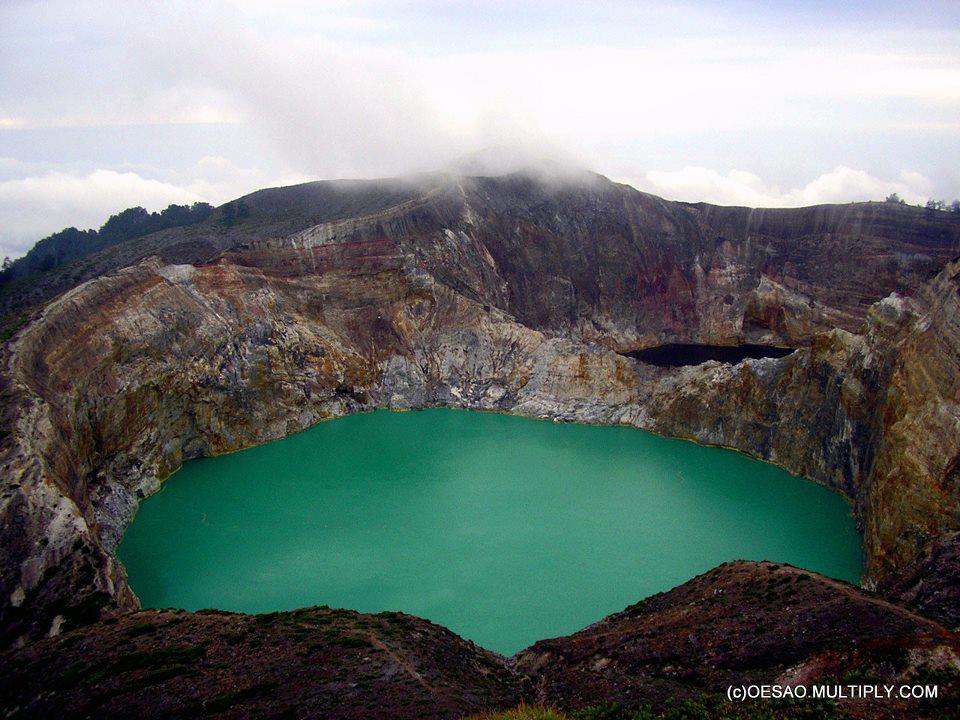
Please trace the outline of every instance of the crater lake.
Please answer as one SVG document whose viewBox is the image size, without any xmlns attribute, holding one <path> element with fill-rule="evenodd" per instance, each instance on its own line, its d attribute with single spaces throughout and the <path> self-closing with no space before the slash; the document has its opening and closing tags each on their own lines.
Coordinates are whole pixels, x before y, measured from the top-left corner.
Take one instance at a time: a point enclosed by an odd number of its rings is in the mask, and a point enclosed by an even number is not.
<svg viewBox="0 0 960 720">
<path fill-rule="evenodd" d="M 563 424 L 508 415 L 445 409 L 406 412 L 377 411 L 328 421 L 285 439 L 232 454 L 187 462 L 157 493 L 142 502 L 117 551 L 143 607 L 214 608 L 255 614 L 321 604 L 369 612 L 401 611 L 430 619 L 489 649 L 509 655 L 542 638 L 568 634 L 659 591 L 669 589 L 727 560 L 748 559 L 789 563 L 857 584 L 861 573 L 861 543 L 849 505 L 839 495 L 774 466 L 731 451 L 657 436 L 628 427 Z"/>
</svg>

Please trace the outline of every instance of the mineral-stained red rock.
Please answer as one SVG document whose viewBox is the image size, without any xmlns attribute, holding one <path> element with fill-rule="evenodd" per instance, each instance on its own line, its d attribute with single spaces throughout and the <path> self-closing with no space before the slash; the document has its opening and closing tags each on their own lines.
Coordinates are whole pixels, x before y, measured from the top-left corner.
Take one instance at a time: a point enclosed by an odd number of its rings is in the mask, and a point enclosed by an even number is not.
<svg viewBox="0 0 960 720">
<path fill-rule="evenodd" d="M 499 178 L 438 176 L 386 183 L 320 184 L 262 191 L 246 198 L 250 216 L 230 227 L 209 223 L 138 239 L 58 269 L 24 297 L 33 314 L 0 352 L 0 647 L 33 642 L 139 606 L 112 551 L 139 501 L 188 459 L 273 440 L 332 416 L 379 407 L 456 406 L 594 423 L 619 423 L 739 449 L 844 493 L 863 527 L 868 585 L 908 567 L 920 551 L 959 528 L 957 469 L 960 450 L 960 263 L 960 216 L 879 202 L 766 211 L 668 202 L 587 173 L 553 177 L 523 173 Z M 619 354 L 655 345 L 681 342 L 783 344 L 800 349 L 785 357 L 659 369 Z"/>
</svg>

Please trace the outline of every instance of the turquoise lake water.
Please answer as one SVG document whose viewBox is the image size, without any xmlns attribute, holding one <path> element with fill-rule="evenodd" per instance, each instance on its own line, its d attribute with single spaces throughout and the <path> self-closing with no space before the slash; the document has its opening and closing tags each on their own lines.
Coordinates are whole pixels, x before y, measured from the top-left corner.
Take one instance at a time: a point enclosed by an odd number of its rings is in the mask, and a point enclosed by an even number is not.
<svg viewBox="0 0 960 720">
<path fill-rule="evenodd" d="M 861 573 L 860 540 L 848 505 L 837 495 L 775 467 L 734 452 L 656 436 L 630 428 L 560 424 L 511 416 L 444 409 L 399 413 L 381 411 L 324 422 L 301 434 L 234 454 L 188 462 L 155 495 L 143 501 L 117 552 L 144 607 L 216 608 L 258 613 L 321 604 L 367 611 L 400 610 L 440 623 L 486 647 L 509 655 L 539 639 L 570 633 L 653 593 L 669 589 L 727 560 L 748 559 L 787 562 L 856 583 Z"/>
</svg>

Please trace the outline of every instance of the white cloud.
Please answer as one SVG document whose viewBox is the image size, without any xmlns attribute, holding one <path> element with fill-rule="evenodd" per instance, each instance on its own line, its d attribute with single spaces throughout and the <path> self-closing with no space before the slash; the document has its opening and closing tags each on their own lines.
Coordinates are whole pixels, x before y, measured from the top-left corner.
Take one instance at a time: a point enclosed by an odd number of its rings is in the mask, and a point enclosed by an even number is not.
<svg viewBox="0 0 960 720">
<path fill-rule="evenodd" d="M 267 34 L 230 15 L 203 23 L 202 32 L 192 32 L 189 25 L 168 19 L 169 29 L 138 40 L 132 52 L 145 76 L 164 78 L 163 87 L 191 87 L 191 92 L 162 98 L 148 96 L 144 105 L 155 115 L 182 106 L 221 104 L 225 115 L 260 129 L 287 161 L 312 174 L 370 176 L 424 169 L 481 146 L 518 143 L 533 147 L 561 147 L 602 169 L 612 153 L 596 150 L 605 145 L 619 155 L 639 135 L 774 131 L 851 128 L 887 130 L 932 123 L 949 131 L 960 111 L 960 55 L 942 49 L 943 40 L 911 35 L 909 50 L 891 49 L 869 36 L 798 37 L 786 43 L 770 37 L 645 38 L 634 47 L 582 44 L 465 50 L 447 46 L 435 52 L 415 52 L 391 42 L 372 46 L 280 29 Z"/>
<path fill-rule="evenodd" d="M 26 252 L 37 240 L 65 227 L 97 228 L 112 214 L 129 207 L 142 206 L 151 211 L 161 210 L 170 204 L 186 204 L 202 201 L 218 204 L 265 186 L 306 181 L 306 177 L 293 175 L 271 179 L 254 169 L 238 167 L 223 158 L 209 157 L 201 160 L 190 175 L 179 182 L 164 181 L 143 176 L 135 172 L 120 172 L 110 169 L 100 169 L 81 175 L 52 171 L 29 177 L 0 181 L 0 256 L 16 257 Z"/>
<path fill-rule="evenodd" d="M 526 14 L 497 3 L 496 14 L 506 14 L 497 30 L 476 22 L 465 7 L 440 11 L 429 2 L 234 2 L 138 4 L 109 1 L 82 25 L 93 29 L 96 53 L 82 52 L 82 34 L 73 30 L 81 12 L 56 2 L 40 22 L 23 10 L 24 41 L 29 21 L 77 44 L 43 46 L 44 62 L 24 63 L 22 52 L 0 57 L 14 64 L 2 99 L 5 111 L 24 125 L 128 124 L 227 121 L 257 126 L 287 161 L 308 174 L 371 176 L 426 168 L 482 146 L 508 143 L 559 146 L 602 170 L 638 136 L 822 128 L 894 129 L 927 126 L 960 131 L 960 32 L 939 30 L 844 27 L 803 32 L 801 28 L 725 21 L 723 12 L 694 4 L 579 8 L 568 3 L 533 3 Z"/>
<path fill-rule="evenodd" d="M 921 203 L 930 197 L 932 183 L 920 173 L 905 171 L 895 180 L 876 178 L 865 171 L 839 166 L 798 188 L 783 190 L 752 173 L 735 169 L 723 174 L 713 169 L 701 167 L 688 167 L 675 171 L 650 171 L 635 180 L 626 180 L 640 189 L 671 199 L 693 202 L 702 201 L 716 204 L 758 207 L 796 207 L 828 203 L 841 203 L 855 201 L 880 200 L 894 192 L 909 203 Z"/>
<path fill-rule="evenodd" d="M 836 8 L 811 11 L 777 6 L 729 9 L 703 2 L 579 3 L 568 0 L 439 5 L 430 0 L 285 0 L 267 3 L 250 0 L 81 3 L 53 0 L 43 3 L 0 3 L 0 109 L 0 153 L 16 156 L 5 138 L 23 138 L 22 168 L 0 162 L 0 242 L 8 253 L 65 224 L 96 225 L 121 207 L 201 199 L 213 202 L 296 177 L 370 177 L 433 169 L 481 147 L 522 146 L 528 154 L 570 157 L 593 169 L 635 179 L 638 186 L 670 197 L 762 206 L 873 199 L 895 192 L 913 202 L 960 192 L 960 32 L 943 10 L 881 18 Z M 123 137 L 121 125 L 168 126 L 104 160 L 84 144 L 89 125 Z M 227 123 L 246 132 L 252 143 L 221 143 L 214 149 L 176 141 L 184 123 Z M 57 131 L 70 140 L 49 150 L 41 145 Z M 204 153 L 224 154 L 228 159 L 196 161 Z M 896 174 L 901 167 L 917 167 L 924 175 Z M 251 167 L 290 169 L 289 173 L 261 172 Z M 763 168 L 759 175 L 729 168 Z M 803 179 L 838 165 L 804 185 Z"/>
</svg>

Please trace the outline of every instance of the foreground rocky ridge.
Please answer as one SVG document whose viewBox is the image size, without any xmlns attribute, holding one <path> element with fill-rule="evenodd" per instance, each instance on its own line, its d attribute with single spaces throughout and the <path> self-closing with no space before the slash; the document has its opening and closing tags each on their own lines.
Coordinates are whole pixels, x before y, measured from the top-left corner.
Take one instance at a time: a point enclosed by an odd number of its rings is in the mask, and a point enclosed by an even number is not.
<svg viewBox="0 0 960 720">
<path fill-rule="evenodd" d="M 0 681 L 0 705 L 9 717 L 187 718 L 192 717 L 454 718 L 483 708 L 514 706 L 521 698 L 518 679 L 501 657 L 468 643 L 442 627 L 402 613 L 361 614 L 352 611 L 312 608 L 292 612 L 253 616 L 219 612 L 143 611 L 35 645 L 3 658 L 8 671 Z"/>
<path fill-rule="evenodd" d="M 612 703 L 628 708 L 646 705 L 663 708 L 701 697 L 706 692 L 725 696 L 727 687 L 760 684 L 800 685 L 862 683 L 905 684 L 939 682 L 941 695 L 936 703 L 849 701 L 838 703 L 845 716 L 871 718 L 937 716 L 948 708 L 957 708 L 959 637 L 939 625 L 847 584 L 789 566 L 767 563 L 738 562 L 724 564 L 666 593 L 657 594 L 568 637 L 540 641 L 514 656 L 514 668 L 532 681 L 534 700 L 569 710 Z"/>
<path fill-rule="evenodd" d="M 412 408 L 440 405 L 495 410 L 569 421 L 624 424 L 739 449 L 834 488 L 850 498 L 863 525 L 868 581 L 910 577 L 888 591 L 952 624 L 957 594 L 935 588 L 921 550 L 959 528 L 957 460 L 960 455 L 960 341 L 956 221 L 945 214 L 874 204 L 763 212 L 668 203 L 594 176 L 558 179 L 519 175 L 505 178 L 453 178 L 395 197 L 339 198 L 321 224 L 298 227 L 310 213 L 291 199 L 283 213 L 256 215 L 250 228 L 230 228 L 205 262 L 181 262 L 177 242 L 163 238 L 164 252 L 71 289 L 50 302 L 0 352 L 0 415 L 7 433 L 0 440 L 0 645 L 21 644 L 139 606 L 113 551 L 140 498 L 154 491 L 184 460 L 273 440 L 329 417 L 381 407 Z M 617 353 L 675 341 L 722 342 L 761 341 L 800 347 L 785 358 L 659 369 Z M 843 624 L 837 643 L 860 637 Z"/>
<path fill-rule="evenodd" d="M 878 591 L 901 602 L 916 612 L 934 619 L 950 628 L 960 628 L 960 585 L 957 581 L 960 576 L 960 533 L 946 533 L 926 546 L 922 552 L 905 568 L 884 578 L 878 587 Z"/>
<path fill-rule="evenodd" d="M 0 679 L 0 706 L 10 718 L 51 717 L 232 718 L 457 718 L 480 710 L 509 708 L 523 700 L 568 710 L 618 705 L 628 711 L 644 705 L 664 710 L 690 700 L 725 697 L 726 685 L 752 683 L 938 685 L 936 700 L 850 700 L 793 705 L 799 718 L 830 711 L 835 718 L 937 718 L 953 707 L 960 684 L 960 637 L 937 624 L 849 585 L 794 568 L 766 563 L 727 563 L 670 591 L 653 596 L 569 637 L 541 641 L 510 659 L 488 652 L 427 621 L 398 613 L 367 614 L 322 608 L 254 616 L 217 612 L 143 611 L 114 618 L 0 655 L 6 671 Z"/>
</svg>

